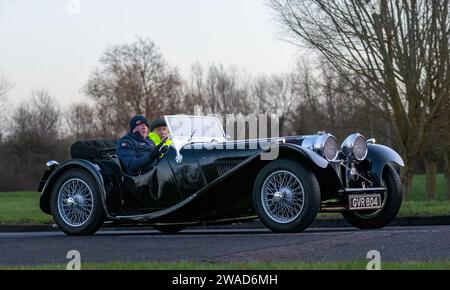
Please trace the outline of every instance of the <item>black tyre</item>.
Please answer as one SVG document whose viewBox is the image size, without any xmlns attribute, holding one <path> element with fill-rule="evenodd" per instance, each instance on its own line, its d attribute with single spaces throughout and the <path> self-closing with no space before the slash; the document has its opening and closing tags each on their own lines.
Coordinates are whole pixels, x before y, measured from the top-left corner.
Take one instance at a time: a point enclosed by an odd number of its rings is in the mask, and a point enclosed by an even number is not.
<svg viewBox="0 0 450 290">
<path fill-rule="evenodd" d="M 401 180 L 395 169 L 392 166 L 388 165 L 384 168 L 382 177 L 383 185 L 387 189 L 386 193 L 382 195 L 382 208 L 378 210 L 370 210 L 354 212 L 349 211 L 341 213 L 345 220 L 355 227 L 362 229 L 378 229 L 387 226 L 397 215 L 401 206 L 402 202 Z"/>
<path fill-rule="evenodd" d="M 92 235 L 102 226 L 104 217 L 101 198 L 97 183 L 91 174 L 81 169 L 70 169 L 59 177 L 53 187 L 51 195 L 51 207 L 54 219 L 59 228 L 68 235 Z"/>
<path fill-rule="evenodd" d="M 181 231 L 186 227 L 182 225 L 153 225 L 153 228 L 165 234 L 173 234 L 177 233 Z"/>
<path fill-rule="evenodd" d="M 281 159 L 269 163 L 259 173 L 255 181 L 253 193 L 253 201 L 254 207 L 262 223 L 274 232 L 286 233 L 293 232 L 300 232 L 307 228 L 314 220 L 320 208 L 320 188 L 317 180 L 313 172 L 302 165 L 294 161 L 286 159 Z"/>
</svg>

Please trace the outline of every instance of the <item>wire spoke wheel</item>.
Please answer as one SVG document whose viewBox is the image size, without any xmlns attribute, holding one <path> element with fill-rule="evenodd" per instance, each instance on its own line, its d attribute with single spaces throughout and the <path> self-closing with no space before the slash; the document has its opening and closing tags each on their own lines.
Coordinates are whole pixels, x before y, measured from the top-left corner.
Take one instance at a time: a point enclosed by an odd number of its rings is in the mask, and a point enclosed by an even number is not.
<svg viewBox="0 0 450 290">
<path fill-rule="evenodd" d="M 342 212 L 342 215 L 347 222 L 356 227 L 362 229 L 378 229 L 387 226 L 397 215 L 402 203 L 402 194 L 400 177 L 395 169 L 390 165 L 386 165 L 382 174 L 381 186 L 386 189 L 382 195 L 382 205 L 380 209 L 374 210 L 350 211 L 346 211 Z"/>
<path fill-rule="evenodd" d="M 285 233 L 300 232 L 306 229 L 314 220 L 320 207 L 320 187 L 314 174 L 309 168 L 298 162 L 288 159 L 278 159 L 272 161 L 262 168 L 256 177 L 253 192 L 253 202 L 255 210 L 261 222 L 271 230 L 280 233 Z"/>
<path fill-rule="evenodd" d="M 278 223 L 285 224 L 289 223 L 297 219 L 303 211 L 304 203 L 304 189 L 302 184 L 298 178 L 289 171 L 282 170 L 274 172 L 267 177 L 263 184 L 261 191 L 261 201 L 265 212 L 272 220 Z"/>
<path fill-rule="evenodd" d="M 93 192 L 86 182 L 77 178 L 73 178 L 66 181 L 61 187 L 57 196 L 57 206 L 59 215 L 66 224 L 73 227 L 80 227 L 86 224 L 92 215 L 93 209 Z"/>
</svg>

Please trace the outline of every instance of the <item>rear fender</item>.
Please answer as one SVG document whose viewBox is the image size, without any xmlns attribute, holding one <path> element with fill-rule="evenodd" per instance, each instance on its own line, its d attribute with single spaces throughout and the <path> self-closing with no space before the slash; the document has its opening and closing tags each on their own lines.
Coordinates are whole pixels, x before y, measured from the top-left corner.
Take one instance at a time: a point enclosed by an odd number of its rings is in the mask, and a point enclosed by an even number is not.
<svg viewBox="0 0 450 290">
<path fill-rule="evenodd" d="M 43 212 L 48 214 L 52 214 L 51 209 L 50 201 L 52 188 L 58 178 L 65 172 L 70 169 L 75 168 L 79 168 L 83 169 L 87 171 L 93 176 L 97 183 L 102 199 L 102 205 L 104 209 L 105 213 L 107 217 L 111 218 L 108 212 L 106 205 L 106 193 L 103 178 L 100 172 L 100 167 L 86 160 L 80 159 L 72 159 L 63 163 L 54 170 L 50 175 L 43 186 L 40 201 L 40 207 Z"/>
</svg>

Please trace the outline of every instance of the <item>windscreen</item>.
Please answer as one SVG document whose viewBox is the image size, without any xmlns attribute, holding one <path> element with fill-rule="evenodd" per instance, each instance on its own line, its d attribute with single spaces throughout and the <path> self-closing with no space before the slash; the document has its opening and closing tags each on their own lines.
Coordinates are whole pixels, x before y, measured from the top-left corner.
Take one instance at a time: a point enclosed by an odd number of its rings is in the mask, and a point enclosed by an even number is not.
<svg viewBox="0 0 450 290">
<path fill-rule="evenodd" d="M 213 117 L 189 116 L 167 116 L 171 133 L 175 137 L 192 138 L 224 138 L 224 132 L 220 123 L 218 119 Z"/>
</svg>

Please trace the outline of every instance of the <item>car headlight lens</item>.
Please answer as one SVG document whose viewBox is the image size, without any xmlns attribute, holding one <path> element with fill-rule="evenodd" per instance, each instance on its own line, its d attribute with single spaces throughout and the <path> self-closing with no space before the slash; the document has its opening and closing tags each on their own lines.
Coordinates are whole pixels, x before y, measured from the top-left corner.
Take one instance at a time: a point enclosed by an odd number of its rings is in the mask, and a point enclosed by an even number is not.
<svg viewBox="0 0 450 290">
<path fill-rule="evenodd" d="M 337 159 L 339 149 L 337 141 L 335 137 L 331 135 L 330 135 L 326 138 L 323 150 L 323 156 L 329 161 L 333 161 Z"/>
<path fill-rule="evenodd" d="M 315 152 L 323 157 L 329 161 L 333 161 L 337 158 L 339 151 L 339 147 L 336 139 L 333 135 L 326 133 L 320 133 L 319 135 L 315 135 L 309 136 L 302 141 L 302 147 L 304 147 Z"/>
<path fill-rule="evenodd" d="M 351 135 L 345 139 L 341 147 L 342 152 L 346 155 L 349 156 L 353 157 L 359 161 L 361 161 L 365 159 L 367 155 L 368 151 L 368 149 L 365 137 L 359 133 Z"/>
</svg>

